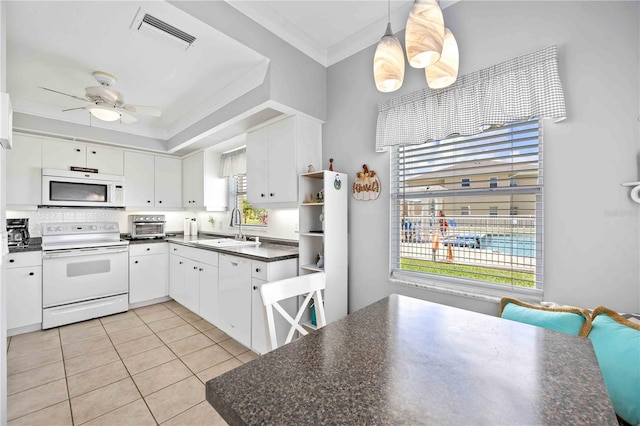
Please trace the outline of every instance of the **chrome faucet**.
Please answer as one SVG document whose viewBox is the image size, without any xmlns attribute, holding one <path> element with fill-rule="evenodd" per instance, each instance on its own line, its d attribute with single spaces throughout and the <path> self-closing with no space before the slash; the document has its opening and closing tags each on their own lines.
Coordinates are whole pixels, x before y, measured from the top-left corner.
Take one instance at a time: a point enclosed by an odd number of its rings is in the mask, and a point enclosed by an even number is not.
<svg viewBox="0 0 640 426">
<path fill-rule="evenodd" d="M 236 207 L 232 210 L 231 215 L 230 227 L 234 227 L 234 218 L 238 217 L 237 218 L 239 229 L 238 233 L 235 237 L 235 239 L 240 240 L 245 240 L 246 238 L 242 233 L 242 211 Z"/>
</svg>

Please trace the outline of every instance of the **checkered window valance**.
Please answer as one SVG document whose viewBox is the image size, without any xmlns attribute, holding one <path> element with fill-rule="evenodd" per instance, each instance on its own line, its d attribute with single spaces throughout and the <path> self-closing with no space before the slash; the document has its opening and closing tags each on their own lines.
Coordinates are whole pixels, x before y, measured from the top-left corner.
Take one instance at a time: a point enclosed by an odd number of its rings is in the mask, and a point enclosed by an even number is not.
<svg viewBox="0 0 640 426">
<path fill-rule="evenodd" d="M 480 133 L 491 126 L 532 118 L 552 118 L 557 122 L 566 118 L 564 96 L 557 68 L 557 46 L 546 48 L 461 77 L 452 85 L 446 88 L 433 90 L 427 88 L 379 103 L 376 140 L 376 152 L 386 151 L 389 146 L 419 144 L 435 140 L 441 140 L 454 135 L 466 136 Z"/>
</svg>

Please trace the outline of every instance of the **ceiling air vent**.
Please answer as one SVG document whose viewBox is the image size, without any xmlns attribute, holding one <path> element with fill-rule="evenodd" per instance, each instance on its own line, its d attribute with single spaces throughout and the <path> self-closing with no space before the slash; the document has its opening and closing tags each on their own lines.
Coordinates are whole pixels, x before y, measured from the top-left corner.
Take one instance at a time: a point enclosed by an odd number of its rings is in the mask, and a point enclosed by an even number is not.
<svg viewBox="0 0 640 426">
<path fill-rule="evenodd" d="M 185 50 L 189 48 L 197 38 L 159 19 L 147 13 L 143 10 L 139 9 L 130 28 L 155 38 L 159 39 L 176 46 L 180 47 Z"/>
</svg>

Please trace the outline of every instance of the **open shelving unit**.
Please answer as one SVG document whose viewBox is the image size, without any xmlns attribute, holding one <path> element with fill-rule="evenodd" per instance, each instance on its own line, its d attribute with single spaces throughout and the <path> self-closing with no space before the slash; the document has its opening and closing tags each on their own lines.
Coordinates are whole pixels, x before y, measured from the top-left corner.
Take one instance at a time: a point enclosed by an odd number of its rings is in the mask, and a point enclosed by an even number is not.
<svg viewBox="0 0 640 426">
<path fill-rule="evenodd" d="M 347 232 L 348 178 L 346 174 L 334 171 L 323 170 L 299 175 L 299 275 L 314 273 L 321 271 L 326 273 L 326 287 L 323 294 L 325 312 L 328 324 L 347 315 L 348 303 L 348 278 L 347 274 L 348 238 Z M 317 258 L 319 253 L 324 256 L 324 267 L 317 267 Z M 309 312 L 304 325 L 312 328 Z M 323 193 L 325 197 L 318 197 L 318 193 Z"/>
</svg>

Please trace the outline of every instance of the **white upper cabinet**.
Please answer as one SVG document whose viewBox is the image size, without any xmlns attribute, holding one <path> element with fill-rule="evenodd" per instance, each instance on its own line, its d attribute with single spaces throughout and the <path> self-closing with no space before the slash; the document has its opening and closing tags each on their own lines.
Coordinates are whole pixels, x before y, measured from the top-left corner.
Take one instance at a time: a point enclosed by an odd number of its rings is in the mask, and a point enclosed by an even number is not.
<svg viewBox="0 0 640 426">
<path fill-rule="evenodd" d="M 255 205 L 265 204 L 290 205 L 298 201 L 298 174 L 307 172 L 309 164 L 319 170 L 321 166 L 321 124 L 314 120 L 299 116 L 292 116 L 261 128 L 247 135 L 247 201 Z"/>
<path fill-rule="evenodd" d="M 155 206 L 165 208 L 178 208 L 182 207 L 182 161 L 178 158 L 155 156 Z"/>
<path fill-rule="evenodd" d="M 42 167 L 47 168 L 63 170 L 69 170 L 71 166 L 95 168 L 101 174 L 120 175 L 124 175 L 124 165 L 123 150 L 95 145 L 89 145 L 82 143 L 48 139 L 42 141 Z"/>
<path fill-rule="evenodd" d="M 126 184 L 125 195 L 125 202 L 127 206 L 136 207 L 155 207 L 155 187 L 154 156 L 150 154 L 131 152 L 124 152 L 124 172 Z"/>
<path fill-rule="evenodd" d="M 10 150 L 6 150 L 6 161 L 7 169 L 6 178 L 7 182 L 6 189 L 6 201 L 7 205 L 18 205 L 34 207 L 41 204 L 41 194 L 42 186 L 41 182 L 42 140 L 41 138 L 14 133 L 13 138 L 13 148 Z"/>
<path fill-rule="evenodd" d="M 220 165 L 220 153 L 209 151 L 203 151 L 182 160 L 183 180 L 183 207 L 188 208 L 206 208 L 207 211 L 219 211 L 226 210 L 228 203 L 228 186 L 227 179 L 221 178 L 219 173 Z"/>
<path fill-rule="evenodd" d="M 133 152 L 125 152 L 124 171 L 126 185 L 125 196 L 125 203 L 127 207 L 181 208 L 182 191 L 182 165 L 180 159 Z"/>
</svg>

